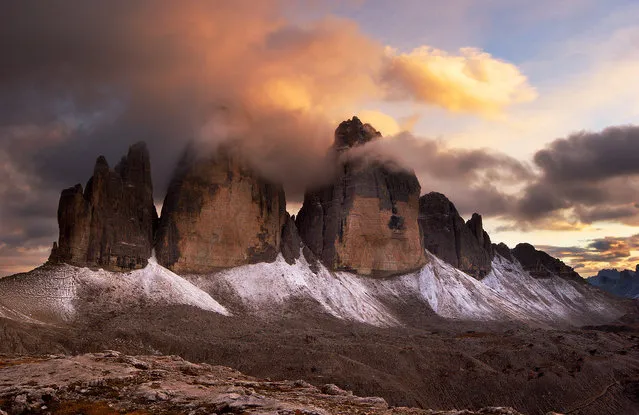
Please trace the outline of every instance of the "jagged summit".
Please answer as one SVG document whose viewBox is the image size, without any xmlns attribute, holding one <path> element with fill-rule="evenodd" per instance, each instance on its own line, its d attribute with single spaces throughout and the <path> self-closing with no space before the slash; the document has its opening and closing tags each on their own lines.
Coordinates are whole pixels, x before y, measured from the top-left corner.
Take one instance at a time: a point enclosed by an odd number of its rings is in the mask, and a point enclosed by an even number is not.
<svg viewBox="0 0 639 415">
<path fill-rule="evenodd" d="M 357 116 L 353 116 L 350 120 L 346 120 L 340 123 L 335 132 L 335 137 L 333 146 L 338 152 L 367 143 L 382 136 L 380 132 L 378 131 L 368 123 L 364 124 Z"/>
<path fill-rule="evenodd" d="M 88 181 L 84 192 L 80 184 L 62 191 L 58 209 L 59 239 L 54 245 L 49 261 L 53 263 L 62 262 L 79 266 L 100 267 L 110 270 L 126 270 L 145 267 L 151 254 L 154 228 L 157 221 L 157 214 L 153 202 L 150 159 L 145 142 L 139 142 L 130 147 L 127 155 L 111 170 L 105 156 L 98 157 L 95 164 L 93 175 Z"/>
<path fill-rule="evenodd" d="M 464 222 L 453 203 L 443 194 L 436 192 L 431 192 L 419 198 L 419 222 L 422 234 L 424 247 L 439 258 L 468 274 L 480 279 L 489 273 L 491 269 L 491 264 L 494 254 L 490 238 L 484 229 L 481 216 L 475 212 L 468 222 Z"/>
<path fill-rule="evenodd" d="M 418 269 L 426 262 L 417 221 L 420 185 L 414 173 L 390 168 L 379 162 L 369 163 L 356 159 L 339 162 L 337 174 L 332 183 L 319 189 L 311 189 L 306 192 L 303 205 L 296 219 L 296 224 L 303 242 L 329 269 L 351 271 L 366 275 L 386 275 L 406 272 Z M 356 117 L 342 122 L 335 132 L 335 148 L 340 151 L 360 145 L 382 135 L 371 126 L 363 123 Z"/>
<path fill-rule="evenodd" d="M 532 245 L 528 243 L 521 243 L 511 250 L 513 255 L 532 276 L 536 278 L 550 278 L 554 276 L 575 281 L 581 283 L 585 282 L 583 278 L 572 268 L 567 265 L 560 260 L 551 256 L 545 252 L 538 250 Z"/>
<path fill-rule="evenodd" d="M 427 262 L 426 250 L 460 270 L 480 280 L 490 272 L 495 251 L 508 260 L 518 259 L 526 269 L 539 278 L 556 273 L 563 278 L 580 278 L 570 267 L 527 244 L 520 244 L 512 251 L 504 244 L 494 245 L 484 228 L 481 215 L 476 213 L 465 223 L 452 203 L 444 194 L 432 192 L 420 197 L 420 185 L 414 172 L 390 168 L 380 161 L 371 161 L 352 157 L 339 160 L 334 181 L 325 187 L 306 191 L 303 205 L 296 218 L 288 217 L 283 186 L 265 179 L 247 164 L 235 147 L 221 146 L 208 156 L 194 146 L 188 147 L 177 167 L 165 198 L 159 224 L 153 201 L 149 152 L 144 142 L 131 145 L 126 156 L 112 169 L 103 155 L 97 158 L 92 176 L 84 189 L 80 184 L 62 191 L 58 212 L 60 235 L 52 250 L 50 262 L 102 268 L 118 271 L 145 267 L 154 247 L 159 263 L 176 272 L 201 274 L 258 262 L 273 262 L 280 252 L 289 264 L 295 263 L 303 252 L 305 261 L 313 266 L 318 259 L 330 270 L 349 271 L 364 275 L 385 276 L 417 270 Z M 355 116 L 340 123 L 335 132 L 334 150 L 340 151 L 367 143 L 382 136 L 375 128 Z"/>
</svg>

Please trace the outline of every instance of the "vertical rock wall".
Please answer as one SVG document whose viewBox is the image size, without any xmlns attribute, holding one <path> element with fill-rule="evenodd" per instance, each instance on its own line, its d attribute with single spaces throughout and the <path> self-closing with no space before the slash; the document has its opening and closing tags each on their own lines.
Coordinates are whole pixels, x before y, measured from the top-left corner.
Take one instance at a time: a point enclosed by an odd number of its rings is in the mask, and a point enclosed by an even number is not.
<svg viewBox="0 0 639 415">
<path fill-rule="evenodd" d="M 126 270 L 144 267 L 152 252 L 154 227 L 157 221 L 157 214 L 153 201 L 150 159 L 145 143 L 137 143 L 130 147 L 127 154 L 112 171 L 104 157 L 100 156 L 96 162 L 93 175 L 88 182 L 84 193 L 80 184 L 62 191 L 58 209 L 59 239 L 50 256 L 50 262 L 62 262 L 80 266 L 99 267 L 110 270 Z"/>
<path fill-rule="evenodd" d="M 492 259 L 494 255 L 494 250 L 488 234 L 484 230 L 481 216 L 475 213 L 469 221 L 465 223 L 453 204 L 441 193 L 431 192 L 421 197 L 419 203 L 419 222 L 423 238 L 424 247 L 441 259 L 466 273 L 480 279 L 490 272 Z"/>
<path fill-rule="evenodd" d="M 156 254 L 159 262 L 175 272 L 190 273 L 208 273 L 218 269 L 265 261 L 273 261 L 279 251 L 282 228 L 286 220 L 284 189 L 279 185 L 270 183 L 258 176 L 227 150 L 222 149 L 210 157 L 196 157 L 192 150 L 186 152 L 177 169 L 166 196 L 156 239 Z"/>
<path fill-rule="evenodd" d="M 330 269 L 354 271 L 360 274 L 380 276 L 407 272 L 421 267 L 425 262 L 417 220 L 420 186 L 414 173 L 392 169 L 380 162 L 370 162 L 352 159 L 339 164 L 339 170 L 334 181 L 325 187 L 307 192 L 296 222 L 301 238 L 309 249 Z M 362 123 L 356 116 L 352 119 L 341 123 L 335 134 L 335 141 L 332 151 L 339 153 L 382 136 L 369 125 Z"/>
</svg>

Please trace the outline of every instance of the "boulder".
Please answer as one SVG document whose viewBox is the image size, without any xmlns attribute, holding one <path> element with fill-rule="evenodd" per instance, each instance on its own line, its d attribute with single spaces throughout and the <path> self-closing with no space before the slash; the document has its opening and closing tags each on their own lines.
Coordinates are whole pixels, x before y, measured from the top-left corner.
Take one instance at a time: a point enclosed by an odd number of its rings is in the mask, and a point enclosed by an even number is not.
<svg viewBox="0 0 639 415">
<path fill-rule="evenodd" d="M 53 263 L 66 263 L 79 266 L 99 267 L 114 271 L 127 270 L 144 267 L 152 253 L 153 235 L 157 219 L 157 213 L 154 207 L 149 154 L 145 143 L 141 142 L 130 146 L 127 156 L 123 157 L 114 169 L 110 169 L 106 159 L 102 155 L 97 159 L 93 173 L 84 190 L 80 184 L 64 190 L 61 195 L 58 210 L 59 240 L 52 250 L 49 261 Z"/>
<path fill-rule="evenodd" d="M 198 155 L 195 148 L 188 148 L 178 165 L 166 195 L 156 238 L 156 255 L 159 263 L 177 273 L 209 273 L 221 269 L 253 263 L 274 261 L 279 251 L 282 229 L 286 221 L 285 198 L 282 186 L 268 182 L 247 165 L 243 159 L 230 148 L 224 146 L 210 156 Z"/>
<path fill-rule="evenodd" d="M 339 157 L 350 149 L 364 144 L 382 136 L 371 125 L 362 123 L 356 116 L 341 123 L 336 130 L 334 144 L 328 156 L 337 158 L 337 171 L 333 181 L 328 185 L 306 192 L 303 205 L 296 219 L 297 228 L 304 243 L 328 268 L 335 270 L 345 270 L 365 275 L 382 276 L 407 272 L 420 268 L 426 261 L 420 238 L 419 227 L 417 222 L 420 186 L 414 173 L 380 161 L 368 161 L 361 157 Z"/>
<path fill-rule="evenodd" d="M 424 247 L 437 257 L 479 280 L 490 272 L 492 260 L 494 253 L 488 233 L 484 230 L 481 216 L 475 213 L 466 224 L 452 202 L 443 193 L 431 192 L 419 198 L 419 224 L 421 229 Z"/>
</svg>

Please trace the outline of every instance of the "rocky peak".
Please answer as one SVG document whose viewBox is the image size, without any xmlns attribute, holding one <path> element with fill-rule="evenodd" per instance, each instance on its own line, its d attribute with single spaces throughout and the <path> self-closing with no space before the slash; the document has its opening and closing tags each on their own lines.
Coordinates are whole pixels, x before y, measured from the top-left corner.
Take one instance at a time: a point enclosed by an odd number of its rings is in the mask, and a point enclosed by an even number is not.
<svg viewBox="0 0 639 415">
<path fill-rule="evenodd" d="M 484 236 L 483 223 L 482 216 L 476 213 L 473 213 L 471 218 L 465 223 L 469 228 L 473 234 L 478 240 L 483 247 L 484 244 Z"/>
<path fill-rule="evenodd" d="M 373 128 L 370 124 L 365 124 L 357 117 L 353 115 L 352 119 L 341 122 L 335 131 L 334 148 L 338 151 L 342 151 L 357 146 L 362 145 L 377 138 L 381 137 L 381 133 Z"/>
<path fill-rule="evenodd" d="M 195 273 L 209 273 L 220 269 L 258 262 L 275 260 L 280 248 L 282 229 L 286 221 L 285 198 L 282 186 L 267 181 L 248 166 L 242 157 L 230 148 L 222 147 L 213 154 L 205 156 L 198 154 L 195 148 L 187 149 L 176 169 L 165 199 L 156 240 L 156 253 L 158 262 L 176 272 Z"/>
<path fill-rule="evenodd" d="M 115 171 L 121 176 L 124 181 L 137 184 L 140 189 L 152 189 L 150 157 L 146 144 L 143 142 L 139 142 L 130 146 L 127 156 L 122 158 L 115 168 Z"/>
<path fill-rule="evenodd" d="M 492 245 L 493 249 L 493 253 L 494 252 L 500 255 L 506 259 L 512 262 L 513 261 L 513 257 L 510 249 L 505 243 L 501 242 L 498 244 L 494 244 Z"/>
<path fill-rule="evenodd" d="M 482 216 L 477 213 L 473 213 L 471 218 L 466 222 L 466 226 L 468 227 L 479 243 L 490 256 L 493 257 L 493 250 L 492 243 L 488 234 L 483 228 L 483 223 Z"/>
<path fill-rule="evenodd" d="M 419 223 L 422 235 L 424 247 L 439 258 L 474 277 L 480 279 L 489 273 L 491 269 L 491 262 L 494 255 L 489 236 L 483 229 L 482 219 L 480 215 L 475 213 L 466 224 L 454 205 L 444 194 L 432 192 L 422 196 L 419 200 Z"/>
<path fill-rule="evenodd" d="M 109 173 L 110 169 L 109 165 L 106 159 L 103 155 L 100 155 L 97 159 L 94 168 L 93 176 L 103 174 L 105 175 Z"/>
<path fill-rule="evenodd" d="M 545 252 L 535 249 L 535 247 L 527 243 L 520 243 L 511 251 L 513 255 L 532 276 L 536 278 L 550 278 L 555 275 L 561 278 L 573 280 L 579 282 L 585 282 L 574 269 L 568 266 L 560 260 L 551 256 Z"/>
<path fill-rule="evenodd" d="M 347 270 L 366 275 L 386 275 L 411 271 L 420 267 L 426 262 L 421 243 L 417 221 L 420 187 L 414 172 L 389 168 L 380 162 L 368 163 L 355 159 L 338 163 L 334 181 L 324 187 L 306 191 L 303 205 L 296 219 L 296 224 L 304 244 L 328 267 L 337 270 Z M 352 120 L 342 122 L 336 131 L 334 148 L 340 151 L 365 143 L 382 135 L 354 116 Z"/>
<path fill-rule="evenodd" d="M 157 220 L 157 215 L 153 201 L 149 154 L 145 143 L 141 142 L 131 146 L 128 153 L 117 166 L 115 170 L 111 170 L 105 156 L 97 157 L 92 177 L 88 180 L 84 193 L 80 184 L 62 191 L 58 209 L 59 239 L 50 256 L 50 262 L 62 262 L 80 266 L 100 267 L 110 270 L 125 270 L 144 267 L 151 254 L 154 228 Z"/>
</svg>

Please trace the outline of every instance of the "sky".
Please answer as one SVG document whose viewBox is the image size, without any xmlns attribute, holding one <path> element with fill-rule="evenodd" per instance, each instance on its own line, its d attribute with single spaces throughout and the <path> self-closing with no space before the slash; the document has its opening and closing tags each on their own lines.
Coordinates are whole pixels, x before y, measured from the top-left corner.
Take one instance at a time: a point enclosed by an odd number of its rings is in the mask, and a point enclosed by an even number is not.
<svg viewBox="0 0 639 415">
<path fill-rule="evenodd" d="M 541 0 L 534 2 L 503 0 L 394 0 L 282 0 L 244 1 L 94 0 L 0 1 L 0 176 L 0 276 L 26 271 L 44 262 L 57 235 L 56 211 L 60 190 L 89 180 L 97 155 L 105 155 L 113 166 L 133 142 L 146 140 L 151 154 L 156 205 L 160 206 L 176 160 L 187 143 L 194 142 L 207 150 L 232 139 L 265 177 L 285 183 L 289 212 L 299 208 L 305 188 L 323 181 L 323 158 L 338 123 L 355 115 L 384 133 L 384 139 L 370 147 L 377 156 L 395 160 L 416 172 L 424 192 L 437 191 L 447 195 L 465 218 L 480 212 L 492 240 L 513 246 L 526 241 L 564 260 L 585 277 L 603 268 L 634 268 L 639 261 L 639 130 L 639 3 L 630 0 Z"/>
</svg>

